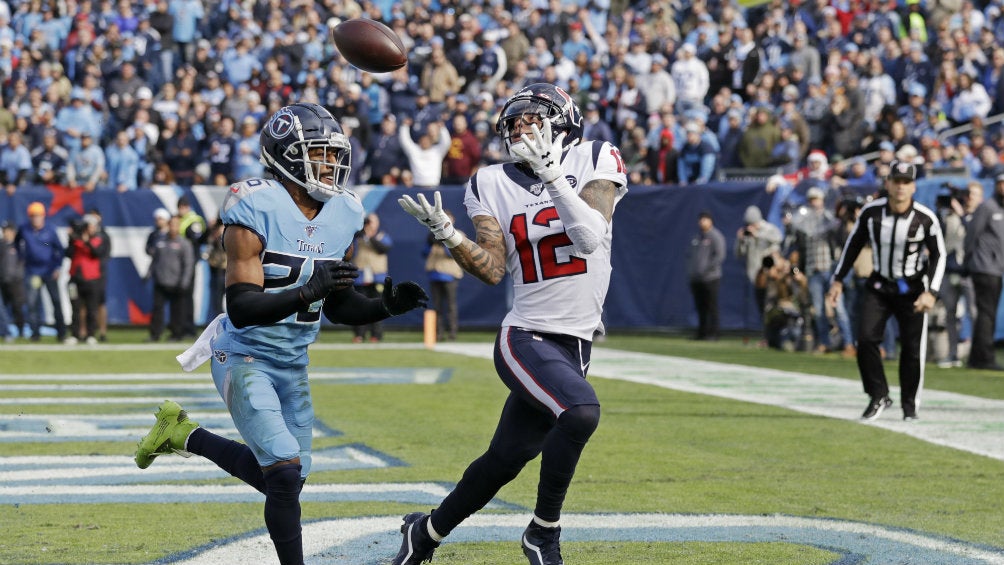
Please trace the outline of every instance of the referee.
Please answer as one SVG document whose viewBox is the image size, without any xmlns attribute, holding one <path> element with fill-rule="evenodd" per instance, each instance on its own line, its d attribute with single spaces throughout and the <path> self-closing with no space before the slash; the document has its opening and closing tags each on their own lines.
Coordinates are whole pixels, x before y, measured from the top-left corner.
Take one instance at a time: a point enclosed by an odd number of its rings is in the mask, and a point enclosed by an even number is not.
<svg viewBox="0 0 1004 565">
<path fill-rule="evenodd" d="M 827 299 L 834 305 L 842 294 L 842 282 L 865 244 L 870 244 L 873 251 L 874 272 L 867 281 L 859 315 L 857 361 L 865 391 L 871 398 L 862 416 L 863 420 L 874 420 L 892 403 L 879 349 L 885 327 L 890 316 L 895 316 L 899 322 L 901 350 L 899 373 L 904 420 L 916 421 L 923 378 L 926 347 L 927 312 L 934 306 L 945 270 L 945 244 L 937 217 L 931 210 L 912 199 L 916 189 L 916 166 L 898 161 L 893 163 L 886 184 L 887 196 L 876 199 L 864 207 L 847 241 L 833 276 Z"/>
</svg>

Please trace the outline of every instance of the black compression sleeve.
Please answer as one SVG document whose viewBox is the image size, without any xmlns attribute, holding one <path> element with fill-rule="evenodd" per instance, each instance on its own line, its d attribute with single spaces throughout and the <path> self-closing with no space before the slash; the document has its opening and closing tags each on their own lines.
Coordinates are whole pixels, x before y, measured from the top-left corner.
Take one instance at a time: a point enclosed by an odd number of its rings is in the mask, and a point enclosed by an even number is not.
<svg viewBox="0 0 1004 565">
<path fill-rule="evenodd" d="M 265 293 L 262 286 L 249 283 L 237 283 L 226 287 L 227 315 L 235 327 L 240 328 L 255 325 L 266 325 L 275 323 L 307 307 L 300 298 L 299 287 L 276 293 Z"/>
<path fill-rule="evenodd" d="M 324 302 L 323 311 L 325 315 L 331 322 L 349 325 L 365 325 L 380 321 L 391 316 L 384 306 L 381 298 L 369 298 L 357 292 L 354 288 L 350 287 L 345 289 L 330 293 Z"/>
</svg>

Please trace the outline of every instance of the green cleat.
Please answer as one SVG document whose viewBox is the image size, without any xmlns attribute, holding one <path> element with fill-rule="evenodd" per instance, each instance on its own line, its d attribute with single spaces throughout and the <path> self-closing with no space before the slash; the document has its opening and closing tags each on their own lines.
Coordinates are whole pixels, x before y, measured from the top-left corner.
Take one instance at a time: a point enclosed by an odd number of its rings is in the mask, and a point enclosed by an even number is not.
<svg viewBox="0 0 1004 565">
<path fill-rule="evenodd" d="M 155 425 L 151 430 L 138 444 L 134 459 L 139 468 L 146 469 L 157 455 L 175 453 L 189 458 L 191 454 L 185 450 L 186 440 L 193 430 L 199 427 L 198 423 L 189 420 L 186 412 L 175 402 L 166 400 L 160 407 L 156 415 L 157 421 Z"/>
</svg>

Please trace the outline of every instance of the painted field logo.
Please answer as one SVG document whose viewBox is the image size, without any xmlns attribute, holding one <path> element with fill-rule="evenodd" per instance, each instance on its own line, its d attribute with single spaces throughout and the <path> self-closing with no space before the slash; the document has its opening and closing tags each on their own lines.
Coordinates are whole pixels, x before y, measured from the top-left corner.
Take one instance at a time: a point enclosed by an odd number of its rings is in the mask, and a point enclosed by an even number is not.
<svg viewBox="0 0 1004 565">
<path fill-rule="evenodd" d="M 865 523 L 827 519 L 777 516 L 647 514 L 569 514 L 562 517 L 566 559 L 574 558 L 574 543 L 599 541 L 664 543 L 701 542 L 721 543 L 778 542 L 810 546 L 832 552 L 836 555 L 830 565 L 873 564 L 974 565 L 1004 563 L 1004 550 L 979 546 L 908 530 L 887 528 Z M 388 562 L 400 543 L 400 516 L 316 521 L 303 525 L 304 553 L 311 565 L 375 565 Z M 185 565 L 206 565 L 271 560 L 273 551 L 267 533 L 260 532 L 197 551 L 167 562 Z M 447 542 L 495 542 L 512 544 L 518 548 L 520 536 L 526 525 L 528 513 L 498 515 L 474 515 L 452 533 Z"/>
</svg>

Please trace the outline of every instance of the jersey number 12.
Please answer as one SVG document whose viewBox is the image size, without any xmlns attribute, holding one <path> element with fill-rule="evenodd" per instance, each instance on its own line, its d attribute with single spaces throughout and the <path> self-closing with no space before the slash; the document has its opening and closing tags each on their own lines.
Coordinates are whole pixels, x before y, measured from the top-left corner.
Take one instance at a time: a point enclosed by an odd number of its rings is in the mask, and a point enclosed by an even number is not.
<svg viewBox="0 0 1004 565">
<path fill-rule="evenodd" d="M 536 265 L 539 259 L 540 275 L 544 280 L 586 273 L 587 267 L 586 260 L 570 255 L 568 261 L 562 262 L 557 261 L 557 248 L 571 246 L 572 242 L 565 232 L 551 234 L 543 237 L 538 241 L 536 251 L 528 235 L 527 214 L 519 214 L 512 218 L 509 229 L 514 238 L 520 261 L 524 284 L 539 282 Z M 553 206 L 539 210 L 534 216 L 532 221 L 535 226 L 549 227 L 551 223 L 559 219 L 557 211 Z"/>
</svg>

